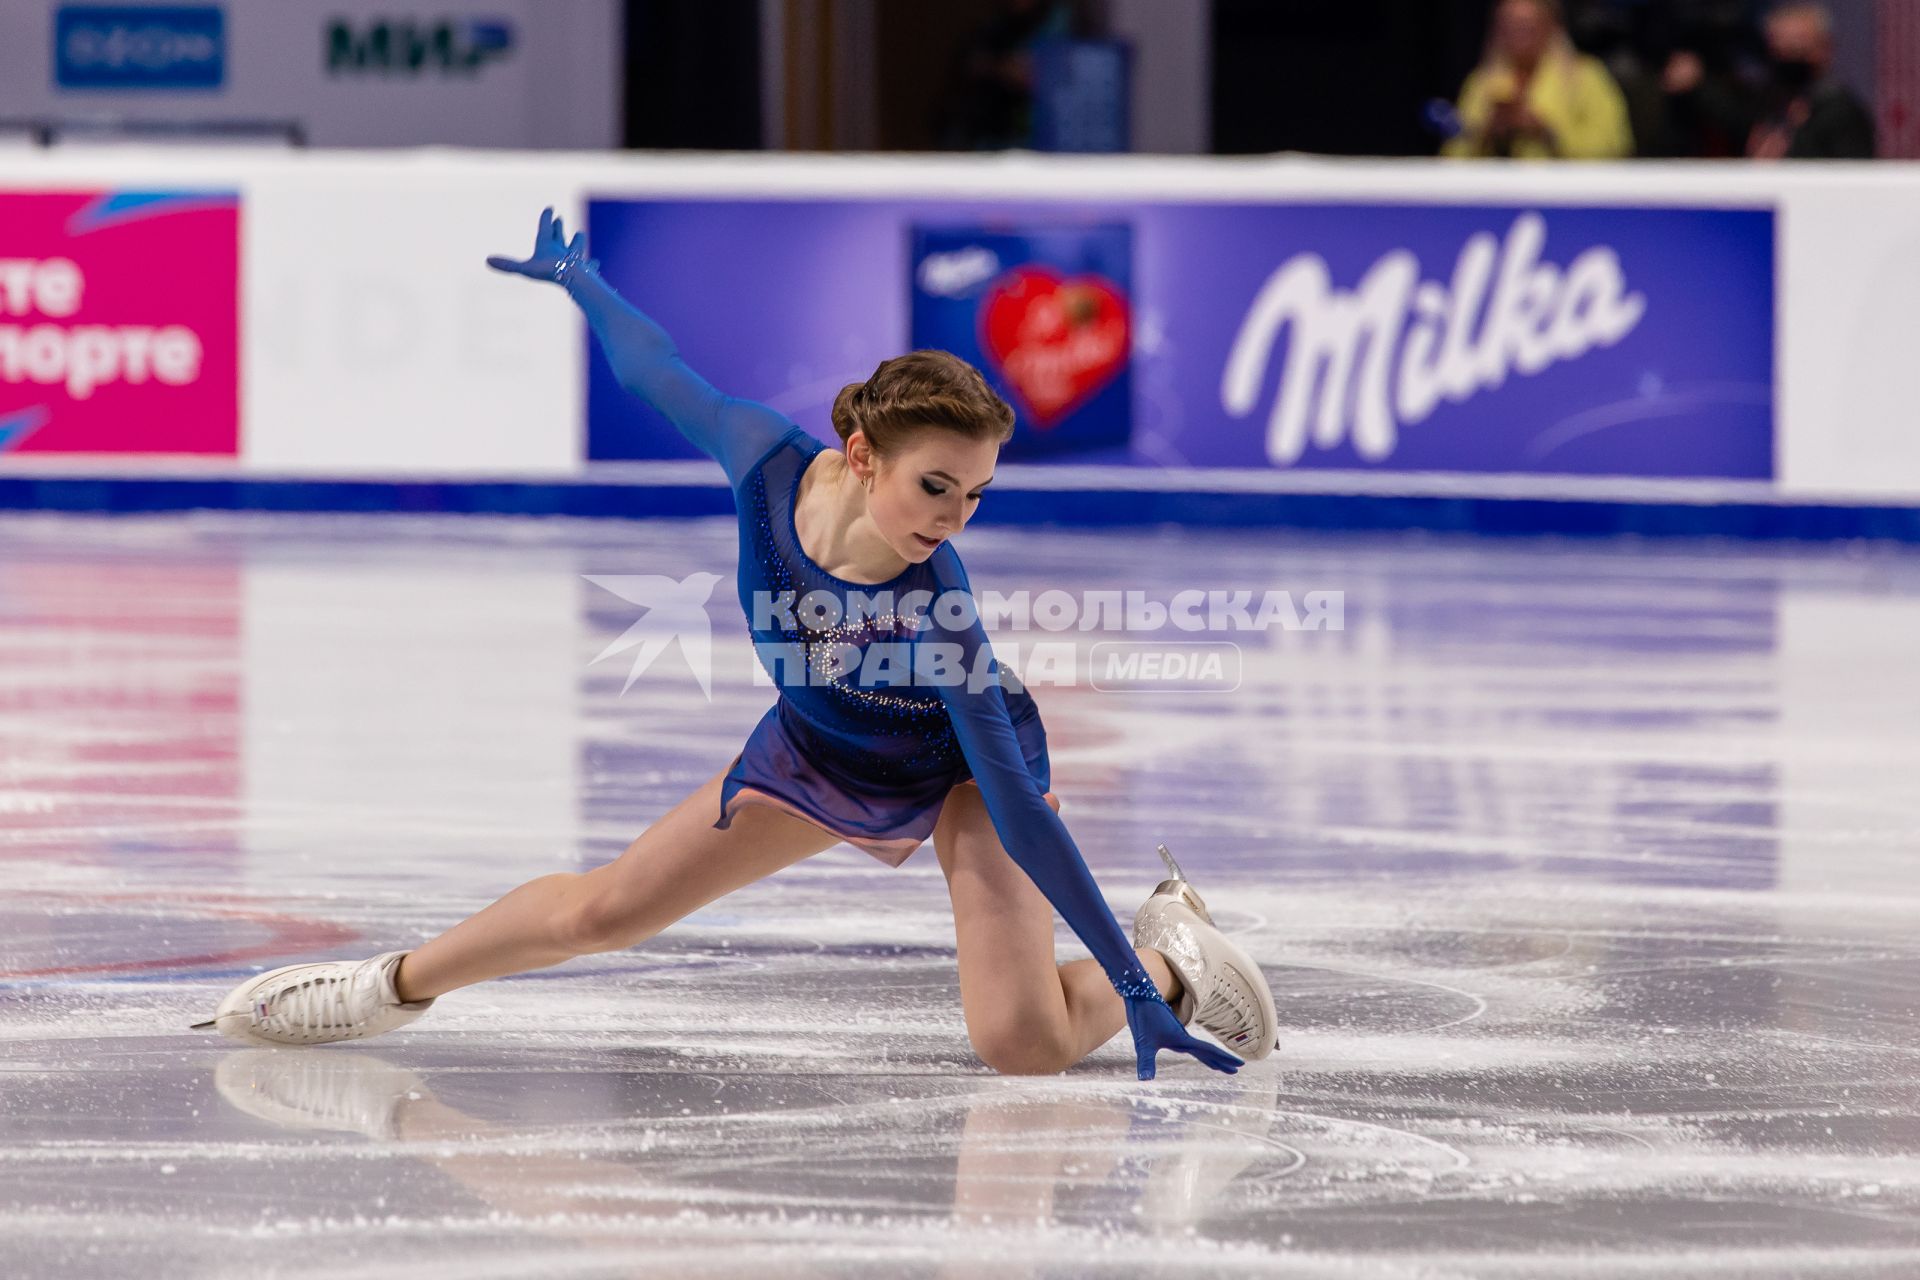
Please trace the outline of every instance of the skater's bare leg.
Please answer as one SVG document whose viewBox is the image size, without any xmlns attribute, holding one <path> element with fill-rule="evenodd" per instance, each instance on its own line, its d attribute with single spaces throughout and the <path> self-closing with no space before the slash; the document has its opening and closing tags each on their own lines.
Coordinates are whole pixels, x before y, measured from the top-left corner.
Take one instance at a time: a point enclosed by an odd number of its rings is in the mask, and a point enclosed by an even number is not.
<svg viewBox="0 0 1920 1280">
<path fill-rule="evenodd" d="M 727 830 L 714 829 L 724 770 L 647 828 L 617 860 L 587 873 L 557 873 L 532 880 L 408 954 L 396 974 L 396 988 L 403 1001 L 423 1000 L 484 980 L 555 965 L 578 955 L 629 948 L 655 935 L 675 921 L 730 892 L 837 843 L 837 838 L 809 822 L 763 806 L 742 807 Z"/>
<path fill-rule="evenodd" d="M 950 791 L 934 833 L 935 850 L 948 883 L 954 913 L 962 1003 L 970 1039 L 979 1057 L 997 1071 L 1010 1074 L 1051 1074 L 1064 1070 L 1110 1039 L 1126 1023 L 1125 1005 L 1096 961 L 1087 958 L 1060 965 L 1055 962 L 1053 909 L 1047 899 L 1005 851 L 993 827 L 978 786 L 963 784 Z M 1136 954 L 1163 995 L 1172 995 L 1176 980 L 1160 952 L 1141 948 Z"/>
</svg>

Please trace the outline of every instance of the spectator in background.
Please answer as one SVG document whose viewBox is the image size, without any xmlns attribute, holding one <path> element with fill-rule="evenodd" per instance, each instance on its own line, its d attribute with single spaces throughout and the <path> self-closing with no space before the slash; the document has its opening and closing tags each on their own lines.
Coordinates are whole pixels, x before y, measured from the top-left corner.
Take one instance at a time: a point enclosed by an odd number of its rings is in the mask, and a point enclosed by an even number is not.
<svg viewBox="0 0 1920 1280">
<path fill-rule="evenodd" d="M 1465 80 L 1457 110 L 1461 132 L 1446 143 L 1442 153 L 1452 156 L 1608 159 L 1632 155 L 1633 144 L 1624 97 L 1602 62 L 1576 51 L 1569 40 L 1558 0 L 1502 0 L 1497 8 L 1483 61 Z"/>
<path fill-rule="evenodd" d="M 1742 158 L 1755 120 L 1755 97 L 1748 82 L 1748 63 L 1758 81 L 1761 52 L 1758 24 L 1753 21 L 1748 0 L 1664 0 L 1658 5 L 1626 0 L 1569 0 L 1568 28 L 1576 47 L 1601 59 L 1625 96 L 1637 156 Z"/>
<path fill-rule="evenodd" d="M 1874 155 L 1874 123 L 1870 112 L 1852 91 L 1829 76 L 1833 55 L 1832 16 L 1823 4 L 1796 2 L 1778 6 L 1767 17 L 1765 27 L 1770 72 L 1760 120 L 1748 139 L 1747 155 L 1753 159 L 1870 158 Z"/>
<path fill-rule="evenodd" d="M 1039 40 L 1061 38 L 1093 38 L 1105 35 L 1108 27 L 1105 0 L 998 0 L 989 19 L 974 29 L 958 51 L 953 82 L 937 113 L 935 132 L 942 148 L 953 150 L 989 150 L 1026 147 L 1032 142 L 1033 62 L 1032 47 Z"/>
<path fill-rule="evenodd" d="M 1648 6 L 1618 3 L 1614 0 L 1566 0 L 1566 27 L 1576 49 L 1599 60 L 1623 94 L 1634 153 L 1644 156 L 1653 153 L 1665 138 L 1666 104 L 1658 71 L 1659 61 L 1650 51 Z"/>
<path fill-rule="evenodd" d="M 1751 30 L 1744 16 L 1729 5 L 1713 4 L 1681 26 L 1667 54 L 1661 80 L 1664 97 L 1664 121 L 1657 147 L 1641 151 L 1672 157 L 1742 158 L 1756 118 L 1757 100 L 1742 65 L 1749 62 Z"/>
</svg>

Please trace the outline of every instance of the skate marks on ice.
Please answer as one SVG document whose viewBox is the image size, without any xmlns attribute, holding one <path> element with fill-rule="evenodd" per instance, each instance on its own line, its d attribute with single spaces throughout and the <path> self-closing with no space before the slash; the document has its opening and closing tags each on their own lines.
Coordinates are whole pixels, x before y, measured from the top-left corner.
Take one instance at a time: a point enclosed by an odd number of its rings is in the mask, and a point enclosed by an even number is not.
<svg viewBox="0 0 1920 1280">
<path fill-rule="evenodd" d="M 378 1045 L 243 1051 L 181 1035 L 126 1036 L 124 1024 L 165 1025 L 178 1008 L 163 987 L 143 983 L 94 1015 L 70 1014 L 53 1062 L 10 1055 L 13 1108 L 34 1139 L 0 1157 L 27 1227 L 51 1213 L 72 1229 L 112 1212 L 166 1234 L 165 1209 L 181 1204 L 237 1240 L 258 1227 L 338 1264 L 510 1253 L 567 1233 L 658 1263 L 700 1243 L 766 1249 L 808 1238 L 834 1267 L 885 1256 L 935 1275 L 934 1260 L 1068 1267 L 1077 1248 L 1125 1269 L 1357 1258 L 1489 1270 L 1502 1260 L 1621 1253 L 1667 1258 L 1680 1275 L 1715 1258 L 1800 1264 L 1813 1249 L 1884 1263 L 1913 1244 L 1917 1202 L 1911 1038 L 1879 1024 L 1875 995 L 1918 977 L 1916 955 L 1865 954 L 1842 930 L 1724 964 L 1754 921 L 1698 892 L 1648 910 L 1648 894 L 1582 895 L 1588 926 L 1575 936 L 1519 926 L 1520 917 L 1566 905 L 1429 893 L 1383 908 L 1376 898 L 1298 891 L 1294 926 L 1241 936 L 1269 966 L 1289 1027 L 1281 1055 L 1228 1081 L 1174 1068 L 1151 1086 L 1131 1081 L 1123 1045 L 1054 1080 L 1000 1080 L 969 1060 L 935 914 L 896 914 L 868 951 L 834 933 L 795 943 L 791 900 L 765 916 L 746 903 L 726 922 L 692 922 L 677 943 L 480 987 Z M 370 1252 L 328 1226 L 365 1215 L 389 1247 Z M 77 1097 L 115 1100 L 88 1126 L 63 1113 Z M 1279 917 L 1282 901 L 1249 888 L 1255 911 Z"/>
<path fill-rule="evenodd" d="M 1159 877 L 1153 844 L 1168 841 L 1229 931 L 1268 969 L 1285 1025 L 1280 1053 L 1228 1080 L 1172 1058 L 1143 1086 L 1118 1039 L 1061 1078 L 1001 1080 L 971 1058 L 959 1010 L 946 893 L 929 848 L 895 872 L 842 847 L 715 904 L 644 946 L 458 992 L 400 1033 L 366 1045 L 265 1052 L 186 1030 L 240 976 L 282 962 L 375 952 L 426 937 L 532 875 L 599 865 L 730 756 L 771 695 L 720 653 L 712 703 L 666 669 L 619 697 L 625 672 L 587 662 L 634 619 L 578 575 L 729 568 L 730 526 L 452 519 L 0 519 L 0 1191 L 0 1270 L 32 1274 L 581 1274 L 856 1274 L 1909 1275 L 1920 1268 L 1920 1118 L 1912 992 L 1920 988 L 1913 698 L 1903 672 L 1920 580 L 1911 556 L 1867 551 L 1269 535 L 968 532 L 974 580 L 1044 590 L 1205 587 L 1346 590 L 1348 629 L 1244 642 L 1245 680 L 1226 704 L 1040 688 L 1063 812 L 1124 919 Z M 715 593 L 716 635 L 739 630 L 729 593 Z"/>
</svg>

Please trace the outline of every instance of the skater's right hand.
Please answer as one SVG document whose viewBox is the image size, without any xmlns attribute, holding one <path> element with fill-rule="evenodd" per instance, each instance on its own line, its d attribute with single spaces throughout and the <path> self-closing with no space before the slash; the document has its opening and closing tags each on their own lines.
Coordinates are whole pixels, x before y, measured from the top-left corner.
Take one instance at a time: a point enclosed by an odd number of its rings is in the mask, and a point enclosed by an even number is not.
<svg viewBox="0 0 1920 1280">
<path fill-rule="evenodd" d="M 1188 1033 L 1164 999 L 1155 996 L 1150 998 L 1130 998 L 1125 1001 L 1129 1025 L 1136 1047 L 1138 1079 L 1145 1081 L 1155 1078 L 1157 1052 L 1164 1049 L 1187 1053 L 1208 1066 L 1232 1075 L 1244 1064 L 1244 1060 L 1225 1050 L 1197 1038 Z"/>
<path fill-rule="evenodd" d="M 561 220 L 555 216 L 552 207 L 542 211 L 532 256 L 522 261 L 503 256 L 489 256 L 486 264 L 497 270 L 523 275 L 536 280 L 550 281 L 562 279 L 567 270 L 586 263 L 587 240 L 584 232 L 577 233 L 570 243 L 566 240 Z"/>
</svg>

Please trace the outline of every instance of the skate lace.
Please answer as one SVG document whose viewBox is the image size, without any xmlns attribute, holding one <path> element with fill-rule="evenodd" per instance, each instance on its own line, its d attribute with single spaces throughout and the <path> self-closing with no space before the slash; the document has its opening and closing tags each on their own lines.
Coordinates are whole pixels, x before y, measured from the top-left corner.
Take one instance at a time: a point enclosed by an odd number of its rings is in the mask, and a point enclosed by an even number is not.
<svg viewBox="0 0 1920 1280">
<path fill-rule="evenodd" d="M 1193 1021 L 1224 1038 L 1250 1036 L 1257 1026 L 1258 1017 L 1254 1003 L 1236 982 L 1216 979 L 1206 997 L 1198 1006 L 1193 1016 Z"/>
<path fill-rule="evenodd" d="M 283 1033 L 305 1033 L 349 1026 L 355 1021 L 352 1000 L 353 985 L 350 976 L 323 976 L 308 979 L 278 990 L 268 1000 L 269 1013 L 263 1021 L 273 1030 Z"/>
</svg>

